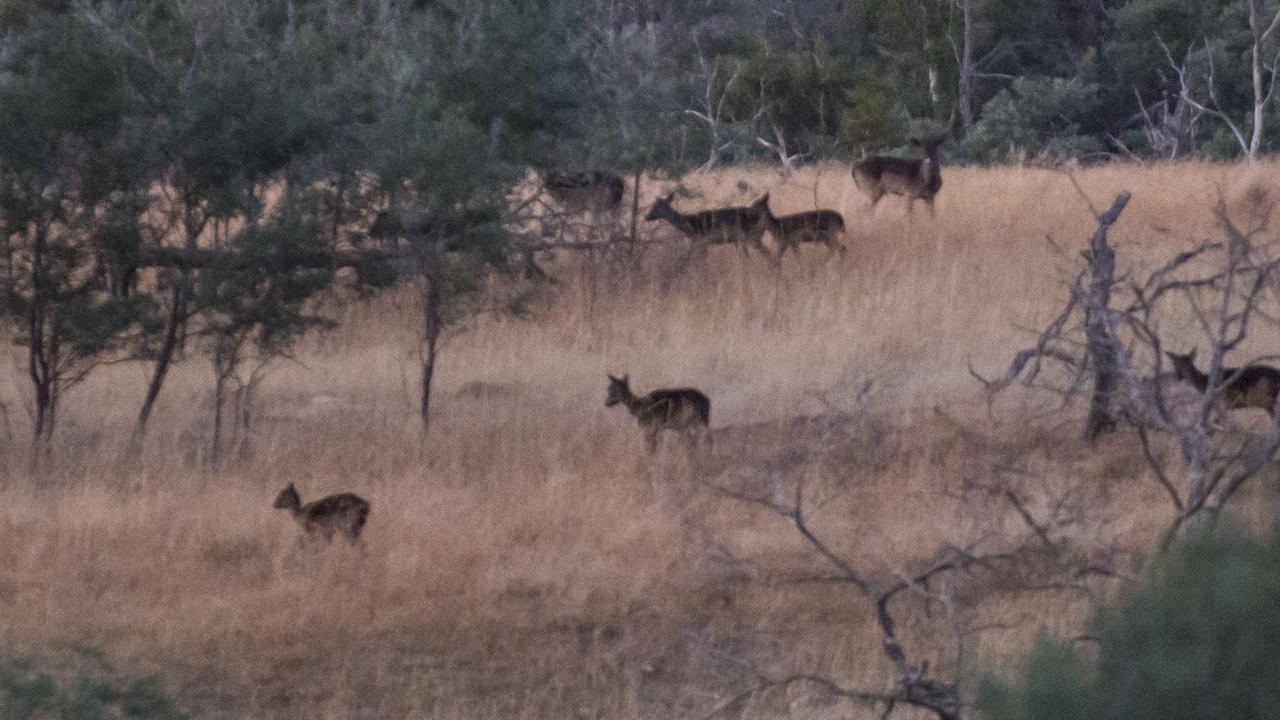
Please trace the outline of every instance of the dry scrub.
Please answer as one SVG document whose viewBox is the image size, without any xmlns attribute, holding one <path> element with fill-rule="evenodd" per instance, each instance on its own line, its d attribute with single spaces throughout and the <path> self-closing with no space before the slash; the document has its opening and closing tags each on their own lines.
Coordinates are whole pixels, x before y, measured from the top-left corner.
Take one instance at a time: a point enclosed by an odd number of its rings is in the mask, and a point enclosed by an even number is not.
<svg viewBox="0 0 1280 720">
<path fill-rule="evenodd" d="M 762 483 L 781 474 L 807 476 L 831 498 L 812 519 L 840 551 L 888 577 L 938 544 L 988 529 L 962 489 L 1012 462 L 1050 485 L 1075 488 L 1103 508 L 1085 539 L 1116 551 L 1145 550 L 1169 511 L 1124 432 L 1090 448 L 1077 441 L 1079 411 L 1052 417 L 1042 399 L 1013 393 L 1000 400 L 993 425 L 966 365 L 995 372 L 1060 305 L 1064 264 L 1045 237 L 1075 254 L 1093 229 L 1090 211 L 1066 175 L 1042 169 L 946 169 L 934 216 L 889 197 L 871 215 L 843 165 L 798 172 L 784 183 L 772 169 L 740 170 L 685 180 L 702 198 L 676 199 L 681 209 L 752 200 L 767 189 L 778 214 L 829 206 L 845 213 L 848 255 L 829 259 L 825 248 L 804 247 L 777 278 L 768 263 L 723 247 L 690 268 L 677 248 L 608 267 L 564 258 L 548 265 L 561 280 L 530 319 L 484 320 L 445 346 L 434 435 L 420 449 L 414 405 L 417 323 L 409 296 L 333 304 L 342 329 L 308 341 L 297 362 L 278 366 L 261 391 L 247 455 L 217 471 L 204 468 L 213 372 L 200 357 L 183 362 L 166 388 L 140 468 L 117 463 L 146 381 L 139 366 L 108 367 L 66 399 L 55 470 L 38 482 L 27 476 L 22 364 L 0 380 L 0 399 L 8 405 L 0 501 L 0 646 L 58 661 L 95 648 L 114 665 L 158 676 L 198 717 L 313 718 L 703 717 L 762 677 L 812 671 L 860 688 L 885 689 L 892 681 L 866 606 L 838 585 L 797 579 L 823 570 L 787 525 L 768 513 L 696 488 L 678 451 L 647 463 L 634 420 L 603 405 L 607 372 L 630 374 L 637 393 L 664 386 L 696 386 L 711 396 L 717 474 Z M 1082 190 L 1101 208 L 1122 188 L 1135 197 L 1112 235 L 1125 263 L 1157 258 L 1214 232 L 1212 209 L 1220 191 L 1234 208 L 1280 180 L 1280 167 L 1181 164 L 1077 170 Z M 1038 630 L 1074 635 L 1083 616 L 1079 598 L 1053 593 L 1007 601 L 992 587 L 972 624 L 981 627 L 958 674 L 1010 667 Z M 348 489 L 372 501 L 365 554 L 340 546 L 318 556 L 297 551 L 295 523 L 269 506 L 277 490 L 292 479 L 307 499 Z M 749 716 L 848 717 L 868 710 L 797 690 L 749 698 Z M 929 659 L 931 643 L 909 620 L 903 634 L 912 653 Z M 1195 343 L 1188 320 L 1163 328 L 1187 350 Z M 1274 332 L 1261 330 L 1251 351 L 1277 342 Z M 653 238 L 672 237 L 666 226 L 648 225 Z"/>
</svg>

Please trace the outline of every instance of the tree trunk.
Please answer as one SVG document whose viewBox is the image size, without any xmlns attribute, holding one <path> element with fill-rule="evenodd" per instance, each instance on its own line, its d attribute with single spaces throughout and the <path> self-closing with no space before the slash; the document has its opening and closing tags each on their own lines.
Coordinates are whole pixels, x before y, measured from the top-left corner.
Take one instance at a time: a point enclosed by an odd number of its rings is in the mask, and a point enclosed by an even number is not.
<svg viewBox="0 0 1280 720">
<path fill-rule="evenodd" d="M 958 86 L 958 99 L 959 111 L 964 129 L 968 131 L 972 126 L 974 121 L 973 102 L 973 66 L 972 51 L 973 47 L 972 34 L 972 0 L 962 0 L 962 50 Z"/>
<path fill-rule="evenodd" d="M 155 362 L 145 398 L 137 418 L 131 442 L 134 451 L 139 451 L 144 440 L 149 419 L 170 367 L 178 344 L 181 326 L 185 313 L 185 293 L 181 282 L 173 288 L 171 295 L 171 306 L 169 316 L 166 322 L 165 336 Z"/>
<path fill-rule="evenodd" d="M 214 362 L 215 376 L 214 406 L 210 454 L 210 463 L 215 467 L 219 464 L 222 441 L 222 432 L 225 398 L 225 391 L 228 374 L 224 370 L 221 353 L 215 350 Z"/>
<path fill-rule="evenodd" d="M 633 183 L 633 193 L 631 209 L 630 228 L 630 239 L 632 243 L 638 242 L 638 234 L 639 200 L 642 174 L 642 170 L 638 169 L 634 172 Z"/>
<path fill-rule="evenodd" d="M 149 419 L 177 350 L 185 341 L 188 297 L 187 288 L 192 281 L 192 270 L 183 268 L 171 293 L 171 304 L 169 316 L 166 322 L 165 335 L 160 351 L 156 359 L 146 395 L 138 415 L 130 445 L 131 452 L 136 453 L 142 449 Z M 188 252 L 194 252 L 199 249 L 199 239 L 210 218 L 206 215 L 201 215 L 197 209 L 199 203 L 189 197 L 185 201 L 186 210 L 184 215 L 185 247 Z"/>
<path fill-rule="evenodd" d="M 35 416 L 33 426 L 33 443 L 36 447 L 38 456 L 42 447 L 47 451 L 47 441 L 52 435 L 54 395 L 52 374 L 56 365 L 56 357 L 51 358 L 46 351 L 46 297 L 48 293 L 45 276 L 45 264 L 48 253 L 48 238 L 44 223 L 37 223 L 33 243 L 31 276 L 32 296 L 28 317 L 28 370 L 35 396 Z"/>
<path fill-rule="evenodd" d="M 443 276 L 439 255 L 433 249 L 426 261 L 424 271 L 427 284 L 423 297 L 424 327 L 424 355 L 422 368 L 420 410 L 423 437 L 429 431 L 431 392 L 437 354 L 439 337 L 442 329 L 443 293 L 441 285 Z"/>
<path fill-rule="evenodd" d="M 340 174 L 334 182 L 334 194 L 330 232 L 331 247 L 336 247 L 339 241 L 339 236 L 344 218 L 344 199 L 347 186 L 347 177 L 345 172 Z"/>
<path fill-rule="evenodd" d="M 252 423 L 255 397 L 258 380 L 257 376 L 251 376 L 248 382 L 244 384 L 240 391 L 237 405 L 239 415 L 238 419 L 240 436 L 238 452 L 239 460 L 247 460 L 252 452 Z"/>
<path fill-rule="evenodd" d="M 1248 159 L 1251 163 L 1256 159 L 1262 138 L 1264 121 L 1264 98 L 1261 52 L 1262 34 L 1260 11 L 1261 0 L 1249 0 L 1249 24 L 1252 38 L 1251 55 L 1253 106 L 1253 124 L 1248 153 Z"/>
<path fill-rule="evenodd" d="M 1094 372 L 1094 384 L 1089 413 L 1085 423 L 1084 438 L 1091 442 L 1102 434 L 1114 431 L 1116 423 L 1112 410 L 1112 401 L 1117 385 L 1117 368 L 1116 345 L 1107 321 L 1111 288 L 1114 282 L 1115 252 L 1108 242 L 1107 231 L 1115 223 L 1130 199 L 1129 192 L 1121 192 L 1112 207 L 1097 217 L 1097 228 L 1091 240 L 1088 254 L 1089 280 L 1085 300 L 1085 325 L 1087 354 Z"/>
</svg>

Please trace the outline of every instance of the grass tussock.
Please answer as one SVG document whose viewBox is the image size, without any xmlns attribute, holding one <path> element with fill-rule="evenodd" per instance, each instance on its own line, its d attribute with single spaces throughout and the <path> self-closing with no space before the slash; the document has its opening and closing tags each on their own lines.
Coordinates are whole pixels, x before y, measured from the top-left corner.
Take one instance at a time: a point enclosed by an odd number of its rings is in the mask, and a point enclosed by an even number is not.
<svg viewBox="0 0 1280 720">
<path fill-rule="evenodd" d="M 114 665 L 155 677 L 199 717 L 702 717 L 761 676 L 813 671 L 861 688 L 884 689 L 892 682 L 871 616 L 857 595 L 811 578 L 825 570 L 786 523 L 762 509 L 724 498 L 701 486 L 675 442 L 650 462 L 633 419 L 603 404 L 606 372 L 629 373 L 636 391 L 693 385 L 711 396 L 715 449 L 708 476 L 761 494 L 784 492 L 803 476 L 823 502 L 811 521 L 842 552 L 885 581 L 938 546 L 990 533 L 999 524 L 974 484 L 1010 466 L 1101 511 L 1079 527 L 1086 551 L 1142 552 L 1170 512 L 1124 433 L 1090 447 L 1077 440 L 1076 414 L 1048 414 L 1043 399 L 1012 393 L 989 414 L 967 367 L 995 374 L 1059 308 L 1070 263 L 1093 229 L 1089 204 L 1102 209 L 1122 189 L 1135 196 L 1113 233 L 1124 266 L 1144 267 L 1214 232 L 1214 206 L 1245 216 L 1280 178 L 1280 165 L 1183 164 L 1089 168 L 1073 175 L 1036 168 L 947 169 L 934 214 L 889 196 L 871 213 L 842 165 L 812 167 L 785 179 L 766 167 L 692 176 L 677 207 L 700 208 L 751 200 L 768 190 L 777 214 L 826 206 L 844 212 L 848 255 L 827 258 L 825 248 L 806 248 L 778 274 L 763 260 L 718 247 L 703 261 L 689 259 L 680 241 L 613 264 L 560 258 L 549 265 L 560 280 L 529 319 L 485 319 L 449 340 L 443 355 L 432 436 L 420 447 L 415 414 L 417 319 L 409 293 L 334 305 L 339 331 L 307 341 L 297 362 L 277 366 L 259 393 L 247 446 L 218 470 L 205 465 L 213 371 L 199 358 L 178 366 L 156 412 L 146 457 L 135 467 L 117 462 L 144 387 L 142 367 L 105 367 L 67 399 L 54 469 L 38 481 L 25 473 L 22 373 L 0 377 L 0 397 L 9 407 L 0 523 L 0 638 L 7 647 L 56 658 L 86 646 L 100 649 Z M 1009 667 L 1039 631 L 1077 633 L 1084 613 L 1078 598 L 1057 594 L 1011 598 L 977 585 L 958 589 L 978 627 L 968 666 Z M 287 481 L 296 481 L 305 502 L 331 492 L 356 491 L 373 504 L 363 548 L 299 549 L 296 526 L 269 503 Z M 849 717 L 869 710 L 819 697 L 752 697 L 755 716 Z M 904 610 L 904 641 L 920 657 L 931 657 L 931 621 Z M 1165 324 L 1176 347 L 1196 344 L 1189 317 Z M 1277 343 L 1274 330 L 1258 327 L 1252 350 Z M 668 227 L 647 225 L 647 238 L 671 237 Z M 666 186 L 652 181 L 643 190 L 649 200 Z"/>
</svg>

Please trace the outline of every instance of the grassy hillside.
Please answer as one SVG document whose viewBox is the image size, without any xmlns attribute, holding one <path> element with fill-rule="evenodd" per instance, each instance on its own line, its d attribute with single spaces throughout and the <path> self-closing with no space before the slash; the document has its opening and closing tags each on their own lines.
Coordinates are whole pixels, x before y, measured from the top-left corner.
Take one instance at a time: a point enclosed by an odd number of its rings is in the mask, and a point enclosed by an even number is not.
<svg viewBox="0 0 1280 720">
<path fill-rule="evenodd" d="M 0 645 L 56 661 L 93 647 L 116 665 L 155 675 L 198 717 L 703 718 L 762 678 L 814 671 L 853 686 L 884 691 L 893 681 L 867 604 L 844 587 L 812 577 L 828 572 L 787 523 L 761 508 L 715 493 L 707 483 L 783 497 L 803 478 L 811 489 L 811 521 L 836 548 L 886 582 L 939 547 L 1017 530 L 1006 509 L 976 498 L 972 484 L 1014 469 L 1099 511 L 1077 526 L 1082 551 L 1117 557 L 1117 569 L 1131 568 L 1171 511 L 1146 472 L 1134 437 L 1119 432 L 1091 448 L 1078 441 L 1080 408 L 1052 412 L 1051 399 L 1013 389 L 989 411 L 967 366 L 994 375 L 1061 306 L 1070 265 L 1094 227 L 1086 199 L 1103 208 L 1124 188 L 1135 198 L 1112 233 L 1124 267 L 1143 267 L 1215 232 L 1213 209 L 1221 196 L 1232 213 L 1247 213 L 1280 177 L 1280 167 L 1193 164 L 1085 168 L 1070 175 L 1035 168 L 946 169 L 935 213 L 888 197 L 871 213 L 843 166 L 811 167 L 784 180 L 770 169 L 734 170 L 685 180 L 698 197 L 677 199 L 677 207 L 698 208 L 770 194 L 777 213 L 827 206 L 844 212 L 847 256 L 808 247 L 777 276 L 764 260 L 717 247 L 703 264 L 689 259 L 679 241 L 626 264 L 563 258 L 549 265 L 559 280 L 528 319 L 484 319 L 448 340 L 439 374 L 438 420 L 425 447 L 419 447 L 415 402 L 417 321 L 411 292 L 334 305 L 339 331 L 308 341 L 297 361 L 274 368 L 259 394 L 246 456 L 216 471 L 203 467 L 213 372 L 201 359 L 179 365 L 156 413 L 148 453 L 138 468 L 117 463 L 145 384 L 144 368 L 123 364 L 104 369 L 66 400 L 54 473 L 38 484 L 27 476 L 22 358 L 0 380 L 0 397 L 8 406 L 0 504 Z M 1038 631 L 1076 635 L 1084 615 L 1079 594 L 1051 590 L 1011 597 L 981 583 L 954 588 L 951 603 L 903 603 L 899 622 L 910 653 L 961 679 L 1016 663 Z M 630 374 L 635 390 L 694 385 L 712 397 L 713 456 L 692 466 L 674 442 L 648 460 L 635 422 L 620 409 L 603 407 L 607 372 Z M 357 491 L 373 504 L 364 550 L 298 551 L 296 526 L 269 503 L 290 479 L 308 500 L 334 491 Z M 860 717 L 870 709 L 795 689 L 752 696 L 725 710 L 731 716 Z M 1178 348 L 1195 344 L 1189 318 L 1172 318 L 1162 327 Z M 964 628 L 965 654 L 936 650 L 940 627 Z M 1273 328 L 1257 328 L 1250 351 L 1280 342 Z M 650 238 L 669 237 L 669 228 L 650 224 Z"/>
</svg>

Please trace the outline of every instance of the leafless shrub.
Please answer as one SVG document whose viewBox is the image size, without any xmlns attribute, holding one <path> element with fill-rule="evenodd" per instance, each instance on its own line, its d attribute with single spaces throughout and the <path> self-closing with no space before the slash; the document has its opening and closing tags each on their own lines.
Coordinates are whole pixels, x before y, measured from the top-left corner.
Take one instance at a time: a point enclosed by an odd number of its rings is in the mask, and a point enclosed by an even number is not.
<svg viewBox="0 0 1280 720">
<path fill-rule="evenodd" d="M 725 474 L 701 483 L 721 497 L 767 511 L 791 525 L 822 569 L 788 577 L 787 582 L 823 583 L 857 596 L 879 636 L 880 652 L 893 680 L 883 688 L 850 688 L 835 678 L 805 671 L 774 677 L 764 677 L 717 706 L 705 717 L 723 717 L 770 693 L 802 689 L 872 707 L 887 717 L 899 708 L 910 707 L 944 720 L 958 720 L 968 704 L 959 680 L 977 637 L 986 630 L 1036 622 L 1030 618 L 1006 616 L 999 603 L 1047 593 L 1061 594 L 1092 604 L 1100 594 L 1098 585 L 1125 577 L 1115 546 L 1092 541 L 1096 499 L 1076 485 L 1051 482 L 1022 466 L 1040 447 L 1032 442 L 1015 451 L 997 435 L 951 417 L 940 409 L 936 412 L 944 432 L 954 432 L 961 442 L 983 448 L 973 457 L 994 458 L 969 477 L 957 478 L 953 491 L 928 500 L 928 512 L 938 512 L 939 502 L 975 520 L 962 529 L 952 528 L 953 537 L 938 539 L 932 550 L 910 561 L 893 560 L 859 542 L 858 552 L 849 552 L 822 519 L 823 509 L 854 487 L 864 468 L 855 463 L 842 470 L 853 481 L 821 483 L 804 466 L 816 465 L 837 445 L 846 440 L 847 423 L 831 422 L 824 442 L 808 443 L 803 467 L 771 470 L 766 478 L 744 479 Z M 868 418 L 866 402 L 875 383 L 865 382 L 856 393 L 851 410 L 843 402 L 837 414 L 830 393 L 814 393 L 814 397 L 840 418 Z M 864 543 L 874 549 L 879 541 L 868 537 Z"/>
<path fill-rule="evenodd" d="M 1091 402 L 1084 435 L 1091 440 L 1122 425 L 1133 428 L 1149 468 L 1168 496 L 1174 513 L 1160 543 L 1165 549 L 1183 528 L 1209 522 L 1270 460 L 1280 446 L 1280 426 L 1274 421 L 1262 436 L 1222 431 L 1223 408 L 1229 402 L 1238 407 L 1246 405 L 1233 396 L 1252 375 L 1271 375 L 1262 364 L 1272 356 L 1255 357 L 1237 368 L 1226 368 L 1226 355 L 1241 348 L 1254 325 L 1280 320 L 1275 306 L 1279 263 L 1266 230 L 1272 207 L 1265 194 L 1250 197 L 1249 228 L 1242 230 L 1232 220 L 1222 199 L 1215 210 L 1222 241 L 1199 240 L 1143 276 L 1128 271 L 1116 277 L 1116 252 L 1107 240 L 1107 230 L 1118 218 L 1130 196 L 1123 192 L 1109 210 L 1098 215 L 1098 229 L 1084 255 L 1085 263 L 1069 286 L 1065 309 L 1039 333 L 1033 346 L 1017 353 L 1004 376 L 989 380 L 974 372 L 991 399 L 1016 381 L 1031 387 L 1050 387 L 1062 394 L 1064 409 L 1090 386 Z M 1190 310 L 1210 364 L 1202 387 L 1194 392 L 1164 370 L 1166 347 L 1160 327 L 1179 299 Z M 1169 438 L 1182 451 L 1181 479 L 1154 446 L 1159 437 Z M 1041 371 L 1048 362 L 1058 366 L 1068 379 L 1046 380 Z"/>
</svg>

